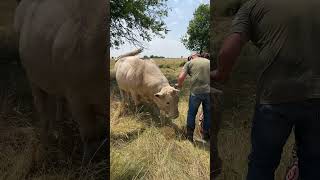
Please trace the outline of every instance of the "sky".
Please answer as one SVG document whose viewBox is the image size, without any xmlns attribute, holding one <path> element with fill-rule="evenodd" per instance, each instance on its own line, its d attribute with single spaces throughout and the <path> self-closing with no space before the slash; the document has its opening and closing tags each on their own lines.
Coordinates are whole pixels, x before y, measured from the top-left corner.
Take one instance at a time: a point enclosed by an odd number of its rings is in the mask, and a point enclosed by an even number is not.
<svg viewBox="0 0 320 180">
<path fill-rule="evenodd" d="M 172 9 L 169 11 L 168 16 L 165 20 L 167 27 L 170 31 L 166 34 L 164 39 L 157 37 L 153 38 L 153 40 L 149 42 L 143 42 L 146 46 L 144 50 L 141 54 L 141 56 L 148 55 L 146 56 L 154 55 L 167 57 L 174 58 L 180 58 L 181 56 L 185 57 L 189 56 L 192 52 L 186 49 L 180 40 L 182 36 L 186 34 L 189 21 L 193 18 L 193 14 L 195 10 L 199 5 L 204 3 L 209 5 L 209 0 L 168 0 L 168 7 Z M 120 46 L 118 50 L 111 48 L 111 54 L 110 52 L 111 57 L 116 57 L 120 55 L 131 51 L 138 48 L 134 47 L 128 43 Z"/>
</svg>

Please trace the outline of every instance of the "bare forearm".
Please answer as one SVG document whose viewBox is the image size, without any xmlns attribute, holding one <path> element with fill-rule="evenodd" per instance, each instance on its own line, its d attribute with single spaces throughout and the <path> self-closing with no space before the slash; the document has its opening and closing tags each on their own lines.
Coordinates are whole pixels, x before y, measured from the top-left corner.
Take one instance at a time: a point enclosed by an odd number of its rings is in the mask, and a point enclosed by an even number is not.
<svg viewBox="0 0 320 180">
<path fill-rule="evenodd" d="M 182 72 L 181 72 L 178 78 L 178 83 L 177 84 L 178 88 L 181 88 L 185 79 L 186 79 L 186 73 Z"/>
<path fill-rule="evenodd" d="M 220 73 L 220 76 L 222 81 L 227 81 L 225 80 L 229 79 L 231 73 L 235 63 L 240 53 L 240 51 L 238 48 L 231 53 L 226 52 L 222 50 L 219 54 L 218 59 L 218 73 Z"/>
<path fill-rule="evenodd" d="M 242 48 L 247 41 L 244 37 L 239 34 L 232 34 L 225 40 L 223 45 L 219 53 L 218 58 L 218 65 L 217 70 L 214 74 L 213 76 L 214 80 L 222 82 L 225 82 L 229 77 L 232 71 L 234 65 L 236 61 L 240 55 Z"/>
</svg>

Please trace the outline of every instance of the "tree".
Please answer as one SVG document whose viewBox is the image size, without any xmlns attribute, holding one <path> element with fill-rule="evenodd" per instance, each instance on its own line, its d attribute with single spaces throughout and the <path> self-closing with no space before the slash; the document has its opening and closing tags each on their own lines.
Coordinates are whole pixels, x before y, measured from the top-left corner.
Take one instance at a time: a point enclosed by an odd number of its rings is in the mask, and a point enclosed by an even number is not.
<svg viewBox="0 0 320 180">
<path fill-rule="evenodd" d="M 110 31 L 111 39 L 111 46 L 117 48 L 121 45 L 127 42 L 136 46 L 143 47 L 141 41 L 150 41 L 154 36 L 158 36 L 164 39 L 164 35 L 167 34 L 168 30 L 164 21 L 164 18 L 168 16 L 168 8 L 166 4 L 168 0 L 110 0 L 111 12 L 111 33 Z"/>
<path fill-rule="evenodd" d="M 193 15 L 194 15 L 193 19 L 190 21 L 186 35 L 183 36 L 181 40 L 185 47 L 190 50 L 192 51 L 196 51 L 200 53 L 204 52 L 204 51 L 208 52 L 209 48 L 209 44 L 210 36 L 209 38 L 210 20 L 210 8 L 209 4 L 201 4 L 195 11 Z"/>
</svg>

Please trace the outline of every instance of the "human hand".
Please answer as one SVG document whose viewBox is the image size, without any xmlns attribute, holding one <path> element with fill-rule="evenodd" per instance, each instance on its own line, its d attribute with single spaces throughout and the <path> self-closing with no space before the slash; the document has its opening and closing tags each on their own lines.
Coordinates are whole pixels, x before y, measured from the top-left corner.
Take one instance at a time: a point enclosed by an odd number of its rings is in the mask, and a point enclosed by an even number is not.
<svg viewBox="0 0 320 180">
<path fill-rule="evenodd" d="M 220 71 L 216 69 L 216 70 L 211 71 L 210 74 L 210 79 L 216 82 L 223 83 L 228 79 L 224 76 L 223 75 Z"/>
<path fill-rule="evenodd" d="M 181 89 L 181 85 L 180 87 L 178 83 L 177 82 L 174 86 L 174 88 L 179 89 Z"/>
</svg>

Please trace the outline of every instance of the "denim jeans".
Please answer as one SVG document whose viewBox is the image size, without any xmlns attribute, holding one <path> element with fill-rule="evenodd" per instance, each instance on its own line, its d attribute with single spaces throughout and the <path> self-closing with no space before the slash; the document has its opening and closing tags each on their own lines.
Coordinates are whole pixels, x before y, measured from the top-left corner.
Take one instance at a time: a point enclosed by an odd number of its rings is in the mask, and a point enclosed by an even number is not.
<svg viewBox="0 0 320 180">
<path fill-rule="evenodd" d="M 279 164 L 281 158 L 282 150 L 294 126 L 295 126 L 294 130 L 297 146 L 297 153 L 299 160 L 299 173 L 301 180 L 313 180 L 320 179 L 320 99 L 314 100 L 316 99 L 300 102 L 272 105 L 257 105 L 255 111 L 251 135 L 252 150 L 249 156 L 248 171 L 247 180 L 274 180 L 274 173 Z"/>
<path fill-rule="evenodd" d="M 194 130 L 195 128 L 195 120 L 200 104 L 202 104 L 203 109 L 204 121 L 203 126 L 204 132 L 208 133 L 210 129 L 210 94 L 208 93 L 206 94 L 190 94 L 189 101 L 189 108 L 187 118 L 187 127 Z"/>
</svg>

